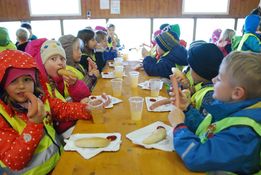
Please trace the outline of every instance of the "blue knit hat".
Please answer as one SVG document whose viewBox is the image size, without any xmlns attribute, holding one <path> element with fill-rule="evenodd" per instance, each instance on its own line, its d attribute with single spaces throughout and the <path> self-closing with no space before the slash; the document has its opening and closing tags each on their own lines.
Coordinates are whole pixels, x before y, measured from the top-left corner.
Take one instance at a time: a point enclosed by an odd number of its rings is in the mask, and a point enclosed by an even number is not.
<svg viewBox="0 0 261 175">
<path fill-rule="evenodd" d="M 204 43 L 197 46 L 191 48 L 188 52 L 188 62 L 193 71 L 195 71 L 199 76 L 208 80 L 210 80 L 218 75 L 219 67 L 222 61 L 223 57 L 223 55 L 219 48 L 214 44 L 210 43 Z"/>
<path fill-rule="evenodd" d="M 175 32 L 171 31 L 166 31 L 158 35 L 155 39 L 156 42 L 161 49 L 166 52 L 171 50 L 171 49 L 179 44 L 179 38 L 177 34 Z"/>
</svg>

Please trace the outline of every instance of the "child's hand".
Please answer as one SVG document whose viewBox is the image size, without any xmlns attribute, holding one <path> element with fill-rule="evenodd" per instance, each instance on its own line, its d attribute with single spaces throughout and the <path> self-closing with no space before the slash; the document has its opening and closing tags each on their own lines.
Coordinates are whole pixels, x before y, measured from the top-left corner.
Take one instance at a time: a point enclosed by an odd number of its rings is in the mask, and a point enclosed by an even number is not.
<svg viewBox="0 0 261 175">
<path fill-rule="evenodd" d="M 178 108 L 175 106 L 174 106 L 170 113 L 169 112 L 168 119 L 171 125 L 175 128 L 178 124 L 183 123 L 184 123 L 185 118 L 185 114 Z"/>
<path fill-rule="evenodd" d="M 36 113 L 31 115 L 29 114 L 33 113 L 30 111 L 35 110 L 31 107 L 35 106 L 30 103 L 28 105 L 28 111 L 27 115 L 29 119 L 30 122 L 37 123 L 42 123 L 44 118 L 46 115 L 46 111 L 45 111 L 43 102 L 38 98 L 37 99 L 37 106 L 38 108 Z"/>
<path fill-rule="evenodd" d="M 185 75 L 185 74 L 180 71 L 180 70 L 176 68 L 172 68 L 173 75 L 172 73 L 172 75 L 177 79 L 178 83 L 180 83 L 184 89 L 186 89 L 190 88 L 190 83 L 188 79 Z"/>
<path fill-rule="evenodd" d="M 101 76 L 100 75 L 100 74 L 99 70 L 95 69 L 94 69 L 90 71 L 89 70 L 89 75 L 92 75 L 90 76 L 95 75 L 97 77 Z"/>
<path fill-rule="evenodd" d="M 64 81 L 70 86 L 75 84 L 77 80 L 78 79 L 72 76 L 63 76 Z"/>
<path fill-rule="evenodd" d="M 105 93 L 104 92 L 101 96 L 104 100 L 104 107 L 108 106 L 111 102 L 111 98 Z"/>
<path fill-rule="evenodd" d="M 93 69 L 97 69 L 97 64 L 89 57 L 87 58 L 88 64 L 88 71 L 91 71 Z"/>
<path fill-rule="evenodd" d="M 179 108 L 184 111 L 185 110 L 186 110 L 188 106 L 189 106 L 191 102 L 190 91 L 186 89 L 182 90 L 182 92 L 179 88 Z M 175 99 L 175 94 L 172 92 L 171 92 L 168 94 L 172 97 L 170 99 L 172 102 L 172 104 L 175 104 L 176 98 Z"/>
</svg>

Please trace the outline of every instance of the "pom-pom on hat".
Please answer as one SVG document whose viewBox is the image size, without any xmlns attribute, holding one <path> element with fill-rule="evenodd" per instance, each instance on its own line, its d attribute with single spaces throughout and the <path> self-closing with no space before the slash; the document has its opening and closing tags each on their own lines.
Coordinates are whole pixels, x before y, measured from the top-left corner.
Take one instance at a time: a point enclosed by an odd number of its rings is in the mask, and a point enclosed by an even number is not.
<svg viewBox="0 0 261 175">
<path fill-rule="evenodd" d="M 161 49 L 166 52 L 171 50 L 171 49 L 179 44 L 179 40 L 178 36 L 175 32 L 171 31 L 166 31 L 158 35 L 155 39 L 156 42 Z"/>
<path fill-rule="evenodd" d="M 66 58 L 66 55 L 64 50 L 61 44 L 58 42 L 54 40 L 48 40 L 44 42 L 41 47 L 40 51 L 43 64 L 45 64 L 45 63 L 48 59 L 49 58 L 54 55 L 59 55 L 65 58 Z"/>
<path fill-rule="evenodd" d="M 210 43 L 204 43 L 197 46 L 192 47 L 188 52 L 188 62 L 193 71 L 194 71 L 200 76 L 203 78 L 211 81 L 212 79 L 213 78 L 217 76 L 219 71 L 219 67 L 222 61 L 223 57 L 223 55 L 219 48 L 214 44 Z"/>
</svg>

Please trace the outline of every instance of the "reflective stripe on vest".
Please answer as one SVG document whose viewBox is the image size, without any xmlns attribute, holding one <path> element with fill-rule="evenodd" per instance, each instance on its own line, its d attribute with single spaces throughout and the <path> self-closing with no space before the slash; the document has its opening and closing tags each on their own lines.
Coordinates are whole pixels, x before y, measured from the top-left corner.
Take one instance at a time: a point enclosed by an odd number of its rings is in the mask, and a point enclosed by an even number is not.
<svg viewBox="0 0 261 175">
<path fill-rule="evenodd" d="M 251 33 L 248 33 L 244 34 L 241 40 L 237 49 L 237 51 L 242 51 L 242 48 L 245 42 L 248 38 L 248 37 L 252 36 L 257 38 L 258 40 L 259 41 L 260 41 L 258 37 L 255 35 Z M 249 50 L 244 50 L 247 51 L 251 51 Z M 261 44 L 261 42 L 258 43 Z"/>
<path fill-rule="evenodd" d="M 59 151 L 59 149 L 60 149 L 62 152 L 62 147 L 59 142 L 58 138 L 55 131 L 50 122 L 48 117 L 51 117 L 47 115 L 44 119 L 43 123 L 45 128 L 45 133 L 43 137 L 39 143 L 30 162 L 27 164 L 28 166 L 21 170 L 17 171 L 13 171 L 6 166 L 3 162 L 0 162 L 1 166 L 1 169 L 9 174 L 30 174 L 46 174 L 51 170 L 53 169 L 60 157 Z M 26 122 L 25 122 L 17 116 L 12 117 L 5 111 L 3 106 L 1 104 L 0 107 L 0 112 L 2 115 L 14 130 L 15 130 L 20 134 L 21 134 L 26 126 Z M 48 102 L 47 100 L 44 104 L 44 109 L 45 107 L 46 112 L 50 112 L 50 107 Z M 57 144 L 60 147 L 58 150 Z"/>
<path fill-rule="evenodd" d="M 50 84 L 46 83 L 47 89 L 49 93 L 52 98 L 59 98 L 60 99 L 64 102 L 66 102 L 65 98 L 64 98 L 56 88 L 55 88 L 54 92 L 55 90 L 54 94 L 55 93 L 54 95 L 56 96 L 54 97 L 52 91 Z"/>
<path fill-rule="evenodd" d="M 204 97 L 209 91 L 213 91 L 214 89 L 214 87 L 212 86 L 206 86 L 208 87 L 203 87 L 203 88 L 197 91 L 193 94 L 191 98 L 191 102 L 194 107 L 199 110 L 202 104 Z M 198 86 L 202 86 L 202 84 L 198 84 L 194 87 Z"/>
</svg>

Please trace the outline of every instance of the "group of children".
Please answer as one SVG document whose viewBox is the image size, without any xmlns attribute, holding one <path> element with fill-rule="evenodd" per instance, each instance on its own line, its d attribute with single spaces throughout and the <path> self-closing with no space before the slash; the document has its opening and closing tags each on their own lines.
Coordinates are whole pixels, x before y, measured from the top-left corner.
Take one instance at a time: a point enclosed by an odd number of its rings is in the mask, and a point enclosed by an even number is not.
<svg viewBox="0 0 261 175">
<path fill-rule="evenodd" d="M 155 34 L 153 50 L 146 53 L 143 63 L 143 68 L 149 76 L 158 76 L 166 78 L 173 76 L 177 79 L 180 87 L 179 94 L 171 94 L 173 105 L 178 100 L 180 105 L 174 107 L 167 117 L 174 128 L 173 135 L 174 148 L 189 169 L 193 171 L 204 171 L 218 173 L 252 174 L 260 171 L 261 129 L 261 77 L 261 55 L 253 51 L 260 52 L 259 34 L 255 32 L 261 19 L 253 15 L 246 16 L 245 32 L 238 46 L 238 51 L 231 52 L 230 48 L 220 49 L 232 43 L 223 37 L 214 44 L 201 41 L 192 42 L 188 51 L 180 41 L 180 29 L 178 24 L 170 25 L 166 24 Z M 100 101 L 88 99 L 105 64 L 104 51 L 108 48 L 112 50 L 120 43 L 114 31 L 108 30 L 109 42 L 107 33 L 103 30 L 95 31 L 87 28 L 79 31 L 77 36 L 69 35 L 61 36 L 58 41 L 42 38 L 33 40 L 27 43 L 24 52 L 13 50 L 0 51 L 0 112 L 1 116 L 0 121 L 1 128 L 0 147 L 1 172 L 11 173 L 27 173 L 48 174 L 55 166 L 63 150 L 60 137 L 69 137 L 77 119 L 91 120 L 91 112 L 89 106 L 96 105 Z M 57 72 L 61 69 L 66 69 L 73 73 L 72 75 L 61 75 Z M 110 103 L 109 97 L 103 93 L 104 106 Z M 172 73 L 173 66 L 182 71 L 183 75 Z M 226 34 L 230 39 L 234 34 L 232 30 L 227 30 Z M 20 35 L 31 35 L 23 30 L 19 30 Z M 9 44 L 10 38 L 0 45 Z M 182 89 L 187 89 L 191 95 L 186 94 Z M 112 25 L 111 30 L 116 28 Z M 259 48 L 255 50 L 252 46 Z M 5 31 L 5 27 L 0 29 Z M 244 52 L 248 50 L 253 52 Z"/>
</svg>

